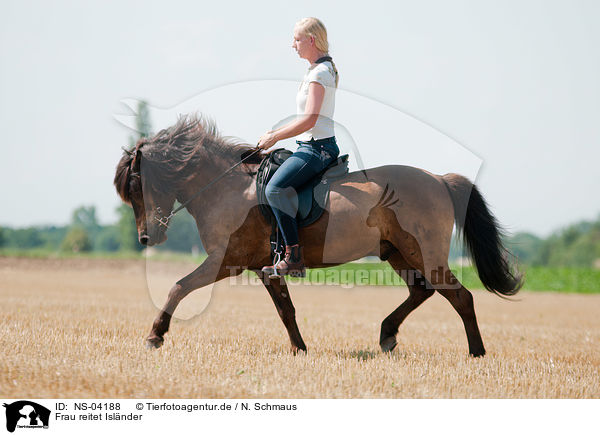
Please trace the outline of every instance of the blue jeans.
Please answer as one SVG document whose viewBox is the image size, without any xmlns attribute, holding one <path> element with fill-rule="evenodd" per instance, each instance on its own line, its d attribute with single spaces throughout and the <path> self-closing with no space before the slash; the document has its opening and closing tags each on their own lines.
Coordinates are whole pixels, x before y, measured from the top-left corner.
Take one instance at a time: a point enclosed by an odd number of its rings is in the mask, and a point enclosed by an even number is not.
<svg viewBox="0 0 600 435">
<path fill-rule="evenodd" d="M 297 219 L 298 201 L 297 190 L 320 173 L 339 156 L 339 149 L 334 137 L 324 139 L 307 141 L 297 141 L 298 148 L 277 170 L 267 185 L 265 191 L 267 200 L 272 209 L 286 245 L 294 245 L 299 243 Z"/>
</svg>

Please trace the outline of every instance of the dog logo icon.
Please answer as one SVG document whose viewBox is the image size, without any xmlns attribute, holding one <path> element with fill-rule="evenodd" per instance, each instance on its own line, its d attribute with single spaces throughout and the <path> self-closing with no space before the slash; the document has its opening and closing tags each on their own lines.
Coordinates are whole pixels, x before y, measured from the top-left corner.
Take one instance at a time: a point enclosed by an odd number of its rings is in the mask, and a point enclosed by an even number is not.
<svg viewBox="0 0 600 435">
<path fill-rule="evenodd" d="M 48 428 L 50 415 L 51 411 L 43 406 L 31 401 L 21 400 L 23 401 L 17 401 L 10 404 L 2 404 L 6 409 L 6 427 L 9 432 L 14 432 L 16 428 Z"/>
</svg>

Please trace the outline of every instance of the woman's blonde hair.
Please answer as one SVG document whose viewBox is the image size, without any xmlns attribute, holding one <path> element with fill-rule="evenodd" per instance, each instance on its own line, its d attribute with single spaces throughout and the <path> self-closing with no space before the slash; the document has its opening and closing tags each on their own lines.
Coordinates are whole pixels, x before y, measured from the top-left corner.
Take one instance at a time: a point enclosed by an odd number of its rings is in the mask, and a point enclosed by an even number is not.
<svg viewBox="0 0 600 435">
<path fill-rule="evenodd" d="M 318 19 L 314 17 L 308 17 L 302 19 L 296 23 L 295 28 L 298 29 L 300 33 L 314 38 L 316 48 L 327 55 L 329 55 L 329 45 L 327 35 L 327 31 L 323 23 Z M 335 64 L 332 59 L 331 61 L 335 74 L 335 82 L 337 87 L 339 79 L 339 75 Z"/>
</svg>

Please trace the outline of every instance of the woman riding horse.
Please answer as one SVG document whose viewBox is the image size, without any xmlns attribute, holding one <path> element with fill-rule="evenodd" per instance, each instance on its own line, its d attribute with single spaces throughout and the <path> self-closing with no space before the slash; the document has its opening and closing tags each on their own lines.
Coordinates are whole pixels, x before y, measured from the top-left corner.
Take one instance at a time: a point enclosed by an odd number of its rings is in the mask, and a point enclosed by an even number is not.
<svg viewBox="0 0 600 435">
<path fill-rule="evenodd" d="M 299 21 L 294 33 L 294 49 L 311 64 L 297 96 L 301 115 L 297 120 L 260 137 L 259 148 L 268 149 L 278 141 L 302 133 L 298 151 L 286 160 L 273 177 L 267 193 L 286 244 L 286 257 L 274 266 L 263 268 L 271 257 L 268 242 L 272 227 L 261 213 L 256 189 L 256 171 L 261 159 L 250 161 L 249 156 L 256 156 L 257 147 L 222 138 L 214 125 L 195 116 L 182 116 L 175 125 L 137 143 L 134 149 L 126 151 L 117 165 L 114 184 L 120 197 L 133 208 L 140 243 L 151 247 L 164 242 L 169 221 L 183 207 L 194 217 L 207 257 L 195 270 L 174 284 L 147 337 L 147 346 L 154 348 L 162 346 L 174 312 L 181 301 L 195 290 L 248 270 L 258 274 L 268 291 L 287 330 L 293 352 L 307 350 L 296 321 L 295 309 L 284 278 L 270 279 L 271 275 L 304 274 L 304 262 L 311 268 L 329 267 L 375 255 L 387 263 L 406 281 L 409 297 L 381 322 L 379 344 L 385 353 L 396 348 L 398 329 L 407 316 L 436 292 L 446 298 L 458 313 L 465 327 L 470 355 L 483 357 L 485 349 L 477 323 L 472 295 L 454 275 L 448 263 L 448 255 L 454 226 L 462 234 L 484 288 L 501 296 L 515 295 L 523 285 L 522 275 L 511 266 L 509 254 L 503 243 L 501 229 L 477 187 L 464 176 L 453 173 L 438 175 L 410 166 L 388 165 L 350 173 L 331 183 L 327 209 L 317 221 L 298 230 L 295 219 L 297 204 L 296 189 L 323 169 L 338 155 L 331 121 L 337 73 L 329 57 L 325 29 L 316 18 Z M 306 251 L 299 249 L 299 234 L 305 243 Z M 176 199 L 182 205 L 173 210 Z"/>
<path fill-rule="evenodd" d="M 306 59 L 310 65 L 297 94 L 297 119 L 275 130 L 266 132 L 260 139 L 258 147 L 265 150 L 271 148 L 278 141 L 299 135 L 298 148 L 278 169 L 266 187 L 266 196 L 286 245 L 284 258 L 273 266 L 265 266 L 262 272 L 272 275 L 306 276 L 302 249 L 299 244 L 298 229 L 296 218 L 298 204 L 297 189 L 316 176 L 339 156 L 339 151 L 334 134 L 334 123 L 332 118 L 335 104 L 335 92 L 338 82 L 338 72 L 328 52 L 328 44 L 326 28 L 321 21 L 315 18 L 304 18 L 295 25 L 293 47 L 301 58 Z"/>
</svg>

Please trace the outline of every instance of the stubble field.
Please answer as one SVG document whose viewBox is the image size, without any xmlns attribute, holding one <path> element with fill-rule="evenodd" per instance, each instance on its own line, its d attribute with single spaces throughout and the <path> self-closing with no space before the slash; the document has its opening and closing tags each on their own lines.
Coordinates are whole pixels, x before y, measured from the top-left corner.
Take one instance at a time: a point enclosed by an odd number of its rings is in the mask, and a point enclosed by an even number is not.
<svg viewBox="0 0 600 435">
<path fill-rule="evenodd" d="M 436 295 L 410 315 L 400 329 L 397 348 L 390 354 L 382 354 L 378 347 L 379 324 L 409 293 L 402 288 L 289 285 L 300 329 L 309 349 L 306 354 L 291 355 L 287 334 L 264 287 L 224 281 L 215 290 L 207 310 L 190 320 L 174 320 L 161 350 L 147 351 L 143 343 L 158 309 L 153 305 L 146 281 L 146 262 L 138 260 L 42 259 L 0 258 L 0 397 L 55 398 L 437 398 L 600 398 L 600 296 L 521 292 L 515 302 L 505 301 L 484 291 L 474 290 L 477 317 L 488 354 L 480 359 L 468 358 L 466 338 L 460 319 L 443 297 Z M 189 264 L 162 263 L 152 265 L 154 288 L 158 282 L 165 293 L 173 280 L 195 267 Z"/>
</svg>

